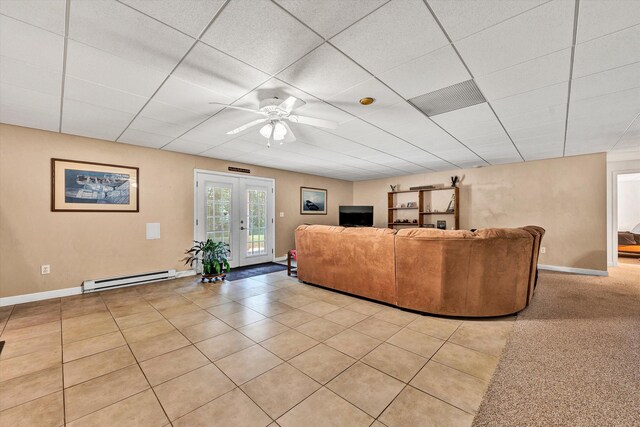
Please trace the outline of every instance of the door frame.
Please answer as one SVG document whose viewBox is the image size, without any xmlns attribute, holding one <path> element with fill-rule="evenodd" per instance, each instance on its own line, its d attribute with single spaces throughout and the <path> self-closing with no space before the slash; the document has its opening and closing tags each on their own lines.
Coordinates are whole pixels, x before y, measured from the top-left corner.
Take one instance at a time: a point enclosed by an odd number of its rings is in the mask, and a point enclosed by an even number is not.
<svg viewBox="0 0 640 427">
<path fill-rule="evenodd" d="M 252 175 L 242 175 L 235 173 L 222 172 L 203 169 L 194 169 L 193 186 L 193 240 L 198 240 L 197 229 L 198 199 L 198 186 L 197 186 L 199 174 L 203 174 L 224 177 L 229 177 L 241 179 L 243 178 L 247 179 L 263 181 L 270 183 L 273 189 L 270 199 L 270 206 L 268 209 L 268 216 L 272 218 L 273 236 L 267 250 L 271 249 L 271 263 L 275 258 L 275 244 L 276 238 L 275 215 L 275 200 L 276 182 L 274 178 L 259 177 Z"/>
</svg>

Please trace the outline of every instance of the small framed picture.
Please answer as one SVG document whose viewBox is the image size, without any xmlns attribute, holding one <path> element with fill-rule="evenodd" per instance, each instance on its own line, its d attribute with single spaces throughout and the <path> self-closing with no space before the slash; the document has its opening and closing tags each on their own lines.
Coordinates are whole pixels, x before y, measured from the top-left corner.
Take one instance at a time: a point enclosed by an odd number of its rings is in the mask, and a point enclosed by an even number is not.
<svg viewBox="0 0 640 427">
<path fill-rule="evenodd" d="M 327 215 L 327 189 L 322 189 L 305 187 L 301 187 L 300 206 L 300 213 L 304 215 Z"/>
<path fill-rule="evenodd" d="M 135 167 L 53 158 L 51 162 L 51 210 L 61 212 L 139 212 L 139 169 Z"/>
<path fill-rule="evenodd" d="M 423 227 L 426 228 L 435 228 L 435 225 L 431 223 L 426 223 L 428 224 L 424 224 Z"/>
<path fill-rule="evenodd" d="M 437 220 L 437 228 L 442 230 L 446 230 L 446 220 Z"/>
</svg>

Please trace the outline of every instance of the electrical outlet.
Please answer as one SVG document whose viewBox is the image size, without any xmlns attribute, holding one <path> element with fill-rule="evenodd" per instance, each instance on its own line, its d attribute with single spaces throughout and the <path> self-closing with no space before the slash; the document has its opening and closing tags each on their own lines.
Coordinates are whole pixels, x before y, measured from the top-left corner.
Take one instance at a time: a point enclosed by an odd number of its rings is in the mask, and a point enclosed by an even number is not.
<svg viewBox="0 0 640 427">
<path fill-rule="evenodd" d="M 546 247 L 541 247 L 540 249 L 540 253 L 543 254 L 547 253 L 546 252 Z"/>
<path fill-rule="evenodd" d="M 41 274 L 43 275 L 50 274 L 50 265 L 41 265 Z"/>
</svg>

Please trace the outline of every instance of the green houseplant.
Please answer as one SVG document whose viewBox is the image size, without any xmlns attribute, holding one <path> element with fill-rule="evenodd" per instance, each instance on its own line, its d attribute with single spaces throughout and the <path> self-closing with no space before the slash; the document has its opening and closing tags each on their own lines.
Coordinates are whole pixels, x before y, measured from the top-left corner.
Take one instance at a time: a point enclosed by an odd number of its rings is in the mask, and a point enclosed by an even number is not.
<svg viewBox="0 0 640 427">
<path fill-rule="evenodd" d="M 186 251 L 185 265 L 190 265 L 192 268 L 194 263 L 200 261 L 202 264 L 202 277 L 218 275 L 230 271 L 230 266 L 227 257 L 230 254 L 229 245 L 223 242 L 215 242 L 208 238 L 206 241 L 194 241 L 195 245 Z"/>
</svg>

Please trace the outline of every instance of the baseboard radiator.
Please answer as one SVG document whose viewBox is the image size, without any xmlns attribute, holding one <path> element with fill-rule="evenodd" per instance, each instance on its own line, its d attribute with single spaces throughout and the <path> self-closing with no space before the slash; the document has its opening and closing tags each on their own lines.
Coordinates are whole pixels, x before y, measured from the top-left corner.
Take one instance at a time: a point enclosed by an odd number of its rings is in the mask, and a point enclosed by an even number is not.
<svg viewBox="0 0 640 427">
<path fill-rule="evenodd" d="M 93 292 L 122 287 L 138 285 L 175 278 L 176 274 L 176 270 L 174 269 L 130 275 L 103 279 L 87 280 L 83 281 L 83 293 Z"/>
</svg>

